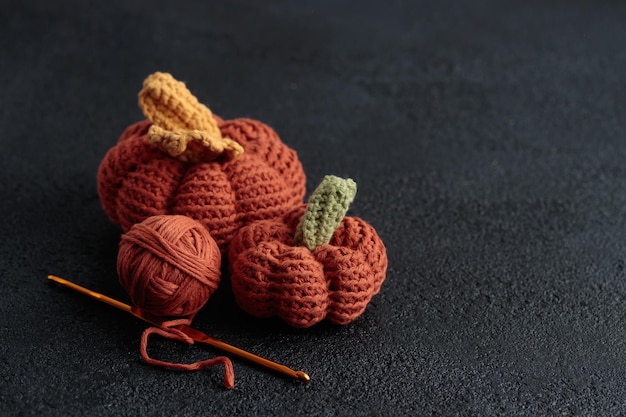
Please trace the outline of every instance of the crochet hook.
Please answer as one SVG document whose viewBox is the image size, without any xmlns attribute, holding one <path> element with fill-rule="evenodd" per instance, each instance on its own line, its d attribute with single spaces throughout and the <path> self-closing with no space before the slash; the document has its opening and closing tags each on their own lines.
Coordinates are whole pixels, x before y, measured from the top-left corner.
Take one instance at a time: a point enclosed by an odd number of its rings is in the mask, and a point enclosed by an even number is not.
<svg viewBox="0 0 626 417">
<path fill-rule="evenodd" d="M 285 376 L 306 382 L 310 380 L 309 375 L 302 371 L 296 371 L 286 366 L 261 357 L 218 340 L 186 325 L 180 325 L 175 327 L 184 333 L 198 343 L 212 347 L 231 354 L 237 357 L 251 362 L 265 368 L 276 372 Z M 73 290 L 130 314 L 152 325 L 159 326 L 159 323 L 151 319 L 139 309 L 100 293 L 88 289 L 65 279 L 49 274 L 48 279 L 62 286 Z"/>
</svg>

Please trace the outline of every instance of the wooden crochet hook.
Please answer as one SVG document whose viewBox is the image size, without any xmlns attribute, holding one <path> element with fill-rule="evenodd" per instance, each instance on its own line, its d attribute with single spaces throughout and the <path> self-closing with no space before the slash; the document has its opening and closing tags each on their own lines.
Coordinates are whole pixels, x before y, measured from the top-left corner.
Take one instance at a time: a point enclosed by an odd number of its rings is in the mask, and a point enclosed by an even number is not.
<svg viewBox="0 0 626 417">
<path fill-rule="evenodd" d="M 278 373 L 285 376 L 307 382 L 311 379 L 308 374 L 302 371 L 296 371 L 288 367 L 256 355 L 233 346 L 218 340 L 188 326 L 184 325 L 179 325 L 175 327 L 198 343 L 203 344 L 228 353 L 239 358 L 249 361 L 262 367 Z M 161 324 L 151 319 L 139 309 L 100 293 L 88 289 L 65 279 L 49 274 L 48 279 L 62 286 L 73 290 L 130 314 L 150 324 L 158 327 Z"/>
</svg>

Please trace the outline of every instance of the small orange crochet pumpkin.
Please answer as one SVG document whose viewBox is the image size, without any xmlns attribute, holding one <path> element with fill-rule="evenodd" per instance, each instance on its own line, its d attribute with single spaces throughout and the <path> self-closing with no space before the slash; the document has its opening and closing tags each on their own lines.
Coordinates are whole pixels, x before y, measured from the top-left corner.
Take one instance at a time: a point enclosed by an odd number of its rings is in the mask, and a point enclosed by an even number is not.
<svg viewBox="0 0 626 417">
<path fill-rule="evenodd" d="M 182 82 L 176 81 L 170 74 L 156 73 L 147 78 L 139 95 L 140 106 L 148 119 L 130 126 L 126 129 L 115 146 L 109 150 L 100 165 L 97 179 L 99 196 L 104 210 L 110 219 L 125 231 L 150 216 L 165 214 L 185 215 L 197 220 L 207 228 L 223 253 L 235 232 L 250 221 L 277 217 L 300 205 L 305 192 L 305 175 L 295 152 L 283 143 L 273 129 L 258 121 L 250 119 L 222 120 L 215 116 L 190 93 Z"/>
<path fill-rule="evenodd" d="M 309 203 L 293 211 L 281 219 L 264 220 L 251 223 L 234 236 L 229 249 L 229 259 L 232 289 L 238 305 L 249 314 L 261 318 L 277 316 L 293 327 L 309 327 L 326 318 L 335 323 L 342 324 L 350 323 L 362 313 L 373 296 L 378 293 L 386 275 L 387 263 L 386 248 L 373 227 L 357 217 L 344 217 L 356 191 L 356 184 L 352 181 L 328 175 L 312 195 Z"/>
</svg>

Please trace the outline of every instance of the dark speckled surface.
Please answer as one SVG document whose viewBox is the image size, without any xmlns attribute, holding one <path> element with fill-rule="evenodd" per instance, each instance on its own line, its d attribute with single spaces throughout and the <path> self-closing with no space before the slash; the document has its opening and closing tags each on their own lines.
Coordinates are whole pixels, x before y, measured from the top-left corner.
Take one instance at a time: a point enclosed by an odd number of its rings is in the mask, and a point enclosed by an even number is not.
<svg viewBox="0 0 626 417">
<path fill-rule="evenodd" d="M 9 1 L 0 13 L 0 286 L 0 416 L 258 415 L 385 416 L 414 415 L 471 416 L 626 415 L 626 317 L 623 311 L 626 295 L 626 94 L 626 8 L 621 2 L 587 1 L 296 2 L 89 2 Z M 193 325 L 215 337 L 310 373 L 310 384 L 289 381 L 235 360 L 236 389 L 228 392 L 221 387 L 221 368 L 185 374 L 145 366 L 137 353 L 143 323 L 45 282 L 51 272 L 121 299 L 126 299 L 114 273 L 119 230 L 109 223 L 98 202 L 95 177 L 100 160 L 125 126 L 141 118 L 135 98 L 145 75 L 157 70 L 173 72 L 219 115 L 253 117 L 270 124 L 299 155 L 309 179 L 309 193 L 325 173 L 353 177 L 360 189 L 350 212 L 373 224 L 387 245 L 390 264 L 386 283 L 360 319 L 346 327 L 323 324 L 307 330 L 293 330 L 278 322 L 254 320 L 236 309 L 227 278 Z M 208 349 L 156 342 L 150 350 L 162 358 L 189 361 L 217 354 Z"/>
</svg>

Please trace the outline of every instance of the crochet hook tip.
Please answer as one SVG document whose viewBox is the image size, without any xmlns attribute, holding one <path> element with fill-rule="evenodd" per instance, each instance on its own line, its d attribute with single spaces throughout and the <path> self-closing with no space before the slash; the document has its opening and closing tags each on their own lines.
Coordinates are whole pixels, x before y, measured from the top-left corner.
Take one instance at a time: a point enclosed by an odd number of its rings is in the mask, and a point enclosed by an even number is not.
<svg viewBox="0 0 626 417">
<path fill-rule="evenodd" d="M 305 382 L 309 382 L 310 380 L 310 378 L 308 374 L 302 371 L 297 371 L 296 373 L 297 379 L 298 379 Z"/>
<path fill-rule="evenodd" d="M 62 287 L 66 287 L 68 286 L 68 282 L 62 278 L 58 277 L 54 275 L 48 275 L 47 277 L 49 281 L 53 282 L 58 285 Z"/>
</svg>

